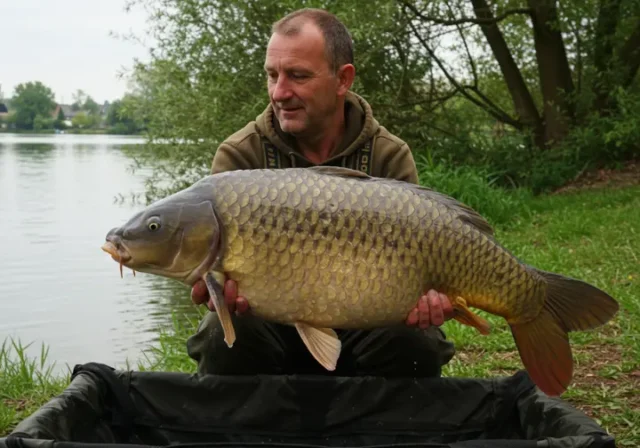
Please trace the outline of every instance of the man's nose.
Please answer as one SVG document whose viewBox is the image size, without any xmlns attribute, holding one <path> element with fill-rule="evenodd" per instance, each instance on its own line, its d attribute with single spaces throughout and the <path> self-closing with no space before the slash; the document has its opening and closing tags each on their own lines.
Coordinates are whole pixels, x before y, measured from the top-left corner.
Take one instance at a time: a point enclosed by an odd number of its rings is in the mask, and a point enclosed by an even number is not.
<svg viewBox="0 0 640 448">
<path fill-rule="evenodd" d="M 272 97 L 274 101 L 284 101 L 292 97 L 292 92 L 287 79 L 283 76 L 279 76 L 276 82 L 273 86 Z"/>
</svg>

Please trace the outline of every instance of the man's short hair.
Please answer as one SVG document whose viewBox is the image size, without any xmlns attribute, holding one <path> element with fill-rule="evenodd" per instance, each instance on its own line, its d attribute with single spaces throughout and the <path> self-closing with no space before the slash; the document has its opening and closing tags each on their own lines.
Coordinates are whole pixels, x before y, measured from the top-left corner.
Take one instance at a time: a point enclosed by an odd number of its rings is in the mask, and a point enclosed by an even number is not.
<svg viewBox="0 0 640 448">
<path fill-rule="evenodd" d="M 324 37 L 325 43 L 325 51 L 331 70 L 335 73 L 339 67 L 345 64 L 353 64 L 353 44 L 351 36 L 346 27 L 335 15 L 322 9 L 312 8 L 304 8 L 293 12 L 287 15 L 273 24 L 272 29 L 272 33 L 277 33 L 289 36 L 295 35 L 299 33 L 303 25 L 308 21 L 314 23 L 321 31 Z"/>
</svg>

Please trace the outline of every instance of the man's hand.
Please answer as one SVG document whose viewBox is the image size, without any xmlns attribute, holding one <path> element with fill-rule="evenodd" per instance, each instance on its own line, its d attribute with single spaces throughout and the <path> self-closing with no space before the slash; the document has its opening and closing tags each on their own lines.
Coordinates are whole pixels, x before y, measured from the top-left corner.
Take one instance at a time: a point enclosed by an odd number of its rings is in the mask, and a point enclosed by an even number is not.
<svg viewBox="0 0 640 448">
<path fill-rule="evenodd" d="M 410 311 L 405 322 L 409 326 L 418 326 L 422 329 L 425 329 L 432 325 L 436 326 L 440 326 L 446 321 L 453 317 L 453 308 L 449 299 L 446 295 L 430 289 L 427 294 L 422 296 L 419 300 L 415 308 Z"/>
<path fill-rule="evenodd" d="M 226 280 L 224 287 L 224 299 L 231 313 L 243 314 L 249 311 L 249 305 L 247 301 L 244 297 L 238 297 L 237 292 L 237 285 L 235 281 L 231 280 Z M 193 303 L 197 305 L 206 303 L 211 312 L 215 312 L 215 308 L 211 299 L 204 280 L 200 279 L 193 286 L 191 292 L 191 298 Z"/>
</svg>

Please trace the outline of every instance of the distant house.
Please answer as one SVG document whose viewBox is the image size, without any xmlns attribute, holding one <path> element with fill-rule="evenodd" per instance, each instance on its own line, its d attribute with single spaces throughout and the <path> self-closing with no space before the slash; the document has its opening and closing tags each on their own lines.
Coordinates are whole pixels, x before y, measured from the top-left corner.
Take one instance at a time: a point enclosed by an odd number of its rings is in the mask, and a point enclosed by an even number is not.
<svg viewBox="0 0 640 448">
<path fill-rule="evenodd" d="M 71 105 L 66 105 L 56 104 L 56 106 L 52 113 L 52 118 L 57 118 L 57 117 L 61 109 L 63 113 L 65 117 L 65 119 L 71 120 L 76 115 L 81 112 L 80 110 L 76 111 L 73 110 Z"/>
<path fill-rule="evenodd" d="M 5 119 L 9 114 L 7 106 L 4 103 L 0 102 L 0 122 L 3 122 Z M 4 123 L 0 123 L 0 128 L 6 128 L 8 124 Z"/>
<path fill-rule="evenodd" d="M 71 105 L 57 104 L 52 113 L 52 117 L 57 120 L 60 111 L 62 111 L 65 119 L 64 123 L 68 126 L 72 126 L 72 120 L 78 113 L 82 112 L 81 110 L 75 111 L 73 110 Z"/>
</svg>

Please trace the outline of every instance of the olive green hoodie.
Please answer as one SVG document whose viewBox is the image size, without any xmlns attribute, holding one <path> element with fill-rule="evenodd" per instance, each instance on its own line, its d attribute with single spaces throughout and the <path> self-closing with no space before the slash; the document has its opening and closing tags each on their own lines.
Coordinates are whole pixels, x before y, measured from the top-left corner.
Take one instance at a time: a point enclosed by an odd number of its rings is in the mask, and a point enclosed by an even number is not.
<svg viewBox="0 0 640 448">
<path fill-rule="evenodd" d="M 369 164 L 369 172 L 372 176 L 379 177 L 393 178 L 414 183 L 418 183 L 416 166 L 410 149 L 406 143 L 386 130 L 373 116 L 370 105 L 360 96 L 352 92 L 347 92 L 345 104 L 345 119 L 346 129 L 341 142 L 323 165 L 344 166 L 355 168 L 364 160 L 362 154 L 357 158 L 353 157 L 358 149 L 363 148 L 373 137 L 373 147 Z M 269 165 L 261 137 L 273 145 L 273 153 L 278 159 L 280 168 L 316 166 L 299 152 L 294 137 L 282 131 L 270 105 L 268 105 L 264 112 L 240 130 L 228 137 L 218 148 L 213 159 L 212 174 L 230 170 L 267 168 Z"/>
</svg>

